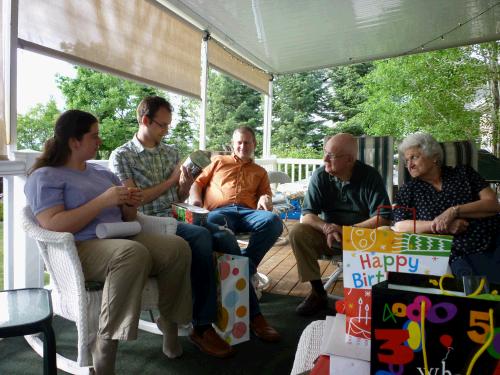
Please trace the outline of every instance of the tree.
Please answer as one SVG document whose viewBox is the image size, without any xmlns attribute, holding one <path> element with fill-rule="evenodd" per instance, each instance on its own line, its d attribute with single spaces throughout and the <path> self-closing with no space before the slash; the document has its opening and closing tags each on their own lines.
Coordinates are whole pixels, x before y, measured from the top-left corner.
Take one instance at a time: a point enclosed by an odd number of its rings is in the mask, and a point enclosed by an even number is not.
<svg viewBox="0 0 500 375">
<path fill-rule="evenodd" d="M 66 107 L 79 109 L 93 113 L 100 120 L 100 133 L 103 143 L 97 157 L 106 159 L 113 150 L 131 138 L 137 130 L 136 108 L 143 97 L 150 95 L 165 95 L 162 91 L 156 88 L 136 83 L 105 73 L 82 67 L 75 67 L 77 74 L 75 78 L 61 76 L 57 76 L 57 83 L 66 100 Z"/>
<path fill-rule="evenodd" d="M 363 83 L 362 78 L 373 70 L 373 63 L 361 63 L 345 66 L 335 67 L 327 70 L 328 88 L 330 95 L 328 96 L 327 107 L 323 112 L 323 116 L 335 122 L 340 123 L 345 122 L 360 112 L 359 105 L 367 100 L 366 94 L 363 90 Z"/>
<path fill-rule="evenodd" d="M 197 135 L 199 130 L 195 129 L 197 122 L 195 120 L 195 116 L 198 105 L 198 102 L 192 99 L 183 98 L 180 106 L 178 112 L 179 119 L 175 126 L 170 130 L 166 138 L 166 142 L 170 144 L 175 145 L 180 154 L 181 158 L 185 157 L 190 154 L 191 151 L 198 148 L 198 140 Z"/>
<path fill-rule="evenodd" d="M 360 105 L 361 112 L 352 118 L 349 123 L 360 123 L 369 135 L 392 135 L 399 139 L 416 131 L 423 131 L 431 133 L 440 141 L 467 139 L 479 140 L 479 112 L 471 107 L 482 81 L 481 74 L 482 69 L 474 62 L 468 49 L 464 48 L 455 48 L 414 55 L 376 62 L 373 70 L 363 80 L 368 100 Z"/>
<path fill-rule="evenodd" d="M 481 131 L 483 138 L 483 143 L 489 144 L 495 155 L 500 158 L 500 85 L 499 48 L 498 41 L 471 46 L 473 55 L 484 67 L 484 76 L 487 89 L 482 92 L 484 100 L 482 107 L 483 111 L 483 115 L 481 119 L 484 125 Z"/>
<path fill-rule="evenodd" d="M 18 115 L 17 120 L 17 149 L 29 149 L 38 151 L 42 150 L 46 140 L 53 136 L 55 122 L 60 113 L 57 107 L 55 100 L 52 97 L 47 104 L 37 104 L 24 115 Z"/>
<path fill-rule="evenodd" d="M 262 102 L 262 96 L 260 93 L 238 81 L 212 70 L 209 73 L 207 113 L 207 148 L 217 150 L 223 150 L 231 144 L 231 139 L 234 129 L 242 125 L 249 126 L 255 130 L 258 144 L 262 145 L 262 125 L 263 121 Z M 256 153 L 259 154 L 261 148 L 257 147 Z"/>
<path fill-rule="evenodd" d="M 325 134 L 324 117 L 320 116 L 326 106 L 326 90 L 324 84 L 326 77 L 326 70 L 313 71 L 315 72 L 290 74 L 277 77 L 274 82 L 273 125 L 272 143 L 273 147 L 273 153 L 284 156 L 282 152 L 291 147 L 300 148 L 312 147 L 316 149 L 322 149 L 322 140 Z"/>
</svg>

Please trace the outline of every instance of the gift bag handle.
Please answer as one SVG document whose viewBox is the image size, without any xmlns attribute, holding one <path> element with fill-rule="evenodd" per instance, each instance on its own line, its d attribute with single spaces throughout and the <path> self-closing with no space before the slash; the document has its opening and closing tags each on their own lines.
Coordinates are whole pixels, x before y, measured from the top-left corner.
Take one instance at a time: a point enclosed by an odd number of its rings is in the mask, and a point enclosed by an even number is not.
<svg viewBox="0 0 500 375">
<path fill-rule="evenodd" d="M 378 227 L 379 222 L 380 210 L 386 208 L 384 209 L 388 209 L 392 210 L 398 208 L 405 209 L 411 211 L 413 219 L 413 229 L 414 229 L 413 233 L 416 233 L 416 209 L 413 207 L 409 207 L 397 205 L 391 206 L 393 205 L 378 205 L 377 210 L 376 227 Z"/>
<path fill-rule="evenodd" d="M 440 277 L 439 282 L 439 288 L 441 291 L 443 295 L 459 296 L 459 294 L 450 293 L 449 291 L 445 290 L 443 286 L 443 282 L 445 278 L 454 278 L 454 276 L 450 274 L 445 274 Z M 484 287 L 486 282 L 486 278 L 482 277 L 479 285 L 477 289 L 472 293 L 464 297 L 470 298 L 474 297 L 480 294 Z"/>
</svg>

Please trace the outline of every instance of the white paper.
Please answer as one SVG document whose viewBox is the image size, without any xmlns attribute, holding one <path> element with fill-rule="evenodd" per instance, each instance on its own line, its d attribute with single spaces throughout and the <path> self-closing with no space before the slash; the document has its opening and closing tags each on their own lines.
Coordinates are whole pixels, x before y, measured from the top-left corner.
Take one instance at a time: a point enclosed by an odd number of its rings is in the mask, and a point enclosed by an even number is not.
<svg viewBox="0 0 500 375">
<path fill-rule="evenodd" d="M 359 375 L 370 375 L 370 362 L 362 360 L 350 358 L 334 355 L 330 356 L 330 374 L 333 375 L 354 374 Z"/>
<path fill-rule="evenodd" d="M 336 355 L 354 359 L 358 359 L 366 361 L 370 361 L 370 344 L 369 340 L 366 340 L 366 345 L 358 345 L 345 342 L 346 332 L 345 326 L 346 324 L 346 318 L 344 314 L 336 314 L 336 317 L 333 323 L 333 326 L 328 337 L 325 337 L 326 344 L 325 345 L 325 354 Z"/>
<path fill-rule="evenodd" d="M 142 229 L 140 223 L 136 221 L 132 221 L 130 222 L 102 223 L 98 224 L 96 227 L 96 234 L 99 239 L 112 238 L 120 238 L 132 236 L 139 233 Z"/>
</svg>

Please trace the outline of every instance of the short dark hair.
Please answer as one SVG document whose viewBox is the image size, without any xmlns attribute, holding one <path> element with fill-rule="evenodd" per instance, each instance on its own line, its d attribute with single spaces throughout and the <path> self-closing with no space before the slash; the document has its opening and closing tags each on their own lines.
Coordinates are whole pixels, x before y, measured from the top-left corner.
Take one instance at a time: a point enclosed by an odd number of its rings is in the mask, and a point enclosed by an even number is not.
<svg viewBox="0 0 500 375">
<path fill-rule="evenodd" d="M 164 98 L 159 96 L 150 96 L 143 98 L 138 106 L 137 111 L 137 120 L 140 125 L 143 116 L 147 116 L 152 120 L 160 108 L 165 108 L 168 112 L 172 113 L 173 109 L 172 105 Z"/>
<path fill-rule="evenodd" d="M 236 132 L 242 133 L 247 132 L 251 134 L 253 139 L 254 143 L 256 143 L 256 137 L 254 129 L 248 126 L 244 125 L 245 126 L 240 126 L 234 130 L 233 135 L 233 137 Z"/>
</svg>

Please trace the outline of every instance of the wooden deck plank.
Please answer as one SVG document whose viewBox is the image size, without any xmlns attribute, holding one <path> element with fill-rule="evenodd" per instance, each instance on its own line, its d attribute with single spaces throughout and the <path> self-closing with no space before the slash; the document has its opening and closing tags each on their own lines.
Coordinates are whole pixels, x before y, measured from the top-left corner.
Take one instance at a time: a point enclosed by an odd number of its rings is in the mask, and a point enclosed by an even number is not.
<svg viewBox="0 0 500 375">
<path fill-rule="evenodd" d="M 271 279 L 271 284 L 268 290 L 272 291 L 277 284 L 282 281 L 283 277 L 296 265 L 296 261 L 293 254 L 290 250 L 287 255 L 280 263 L 276 265 L 276 267 L 269 272 L 268 275 Z M 287 293 L 277 293 L 280 294 L 289 294 Z"/>
<path fill-rule="evenodd" d="M 281 263 L 291 266 L 289 269 L 273 287 L 270 291 L 277 294 L 283 294 L 288 295 L 290 291 L 299 283 L 298 274 L 295 258 L 292 252 L 290 256 Z M 279 272 L 279 270 L 276 271 Z"/>
<path fill-rule="evenodd" d="M 259 268 L 265 263 L 273 257 L 277 252 L 282 250 L 284 248 L 281 246 L 274 246 L 266 253 L 264 257 L 260 263 Z"/>
<path fill-rule="evenodd" d="M 277 267 L 288 255 L 292 254 L 293 257 L 292 250 L 288 248 L 284 248 L 274 254 L 270 259 L 263 264 L 259 265 L 258 270 L 258 271 L 267 275 Z"/>
</svg>

